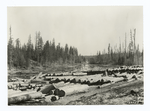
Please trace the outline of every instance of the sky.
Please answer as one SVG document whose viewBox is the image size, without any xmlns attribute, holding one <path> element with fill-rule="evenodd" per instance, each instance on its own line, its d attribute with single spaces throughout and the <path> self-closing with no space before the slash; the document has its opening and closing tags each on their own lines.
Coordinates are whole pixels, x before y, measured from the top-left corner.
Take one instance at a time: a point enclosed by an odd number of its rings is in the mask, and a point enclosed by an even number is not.
<svg viewBox="0 0 150 111">
<path fill-rule="evenodd" d="M 78 49 L 78 53 L 82 55 L 95 55 L 99 51 L 103 51 L 104 48 L 107 52 L 108 43 L 113 47 L 117 44 L 119 47 L 119 37 L 122 44 L 124 43 L 125 37 L 125 32 L 127 35 L 127 44 L 129 43 L 130 37 L 130 31 L 136 29 L 136 44 L 139 44 L 141 50 L 143 47 L 143 6 L 46 6 L 43 7 L 7 7 L 7 42 L 10 36 L 9 33 L 9 28 L 11 25 L 12 31 L 12 37 L 15 41 L 18 37 L 22 45 L 27 42 L 30 34 L 32 38 L 32 42 L 35 43 L 35 35 L 36 31 L 40 31 L 43 39 L 44 43 L 48 40 L 52 41 L 54 37 L 56 45 L 60 42 L 60 45 L 64 47 L 66 43 L 70 46 L 74 46 Z"/>
</svg>

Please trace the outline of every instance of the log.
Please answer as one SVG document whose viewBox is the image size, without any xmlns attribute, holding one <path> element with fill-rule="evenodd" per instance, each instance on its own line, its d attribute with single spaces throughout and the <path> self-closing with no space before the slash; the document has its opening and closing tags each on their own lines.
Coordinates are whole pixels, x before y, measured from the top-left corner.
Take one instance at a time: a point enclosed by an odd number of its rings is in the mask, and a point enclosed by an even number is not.
<svg viewBox="0 0 150 111">
<path fill-rule="evenodd" d="M 21 102 L 26 101 L 33 99 L 42 98 L 42 93 L 40 92 L 28 92 L 24 93 L 20 93 L 16 95 L 10 96 L 12 97 L 8 97 L 8 104 L 13 104 Z"/>
<path fill-rule="evenodd" d="M 104 84 L 100 86 L 100 88 L 111 85 L 111 83 L 106 83 L 108 84 Z"/>
<path fill-rule="evenodd" d="M 25 83 L 21 83 L 20 82 L 19 87 L 27 87 L 31 84 Z"/>
<path fill-rule="evenodd" d="M 36 84 L 37 87 L 42 87 L 44 85 L 40 84 Z"/>
<path fill-rule="evenodd" d="M 116 83 L 124 81 L 124 78 L 119 78 L 113 81 Z"/>
<path fill-rule="evenodd" d="M 54 91 L 52 90 L 50 91 L 48 92 L 50 93 L 45 94 L 45 96 L 54 95 Z"/>
<path fill-rule="evenodd" d="M 97 81 L 89 81 L 88 85 L 100 85 L 101 81 L 99 80 Z"/>
<path fill-rule="evenodd" d="M 39 91 L 42 89 L 39 87 L 35 87 L 35 89 L 34 90 L 38 92 Z"/>
<path fill-rule="evenodd" d="M 11 84 L 18 86 L 21 84 L 24 84 L 24 82 L 14 82 Z"/>
<path fill-rule="evenodd" d="M 59 89 L 55 89 L 54 91 L 54 95 L 59 95 L 59 91 L 61 91 Z"/>
<path fill-rule="evenodd" d="M 59 90 L 58 96 L 60 97 L 64 97 L 65 95 L 65 91 L 63 90 Z"/>
<path fill-rule="evenodd" d="M 8 89 L 12 89 L 12 85 L 8 85 Z"/>
<path fill-rule="evenodd" d="M 20 87 L 19 90 L 24 91 L 28 90 L 27 89 L 27 87 Z"/>
<path fill-rule="evenodd" d="M 43 79 L 46 80 L 51 80 L 53 78 L 51 76 L 47 76 Z"/>
<path fill-rule="evenodd" d="M 54 91 L 54 95 L 61 97 L 64 97 L 65 95 L 65 91 L 63 90 L 55 89 Z"/>
<path fill-rule="evenodd" d="M 36 75 L 36 79 L 39 79 L 41 77 L 42 73 L 41 71 L 38 75 L 37 77 Z"/>
<path fill-rule="evenodd" d="M 77 93 L 86 92 L 87 92 L 89 87 L 90 86 L 86 85 L 74 84 L 76 85 L 72 85 L 61 87 L 59 89 L 64 91 L 66 96 L 68 95 L 72 95 Z"/>
<path fill-rule="evenodd" d="M 64 79 L 64 81 L 65 83 L 70 82 L 70 79 Z"/>
<path fill-rule="evenodd" d="M 8 97 L 12 97 L 19 96 L 25 94 L 35 93 L 37 91 L 22 91 L 24 92 L 20 91 L 13 91 L 15 92 L 11 94 L 11 92 Z"/>
<path fill-rule="evenodd" d="M 74 78 L 70 80 L 70 83 L 76 83 L 76 82 L 75 78 Z"/>
<path fill-rule="evenodd" d="M 49 74 L 46 73 L 44 74 L 43 74 L 39 77 L 45 77 Z"/>
<path fill-rule="evenodd" d="M 26 83 L 30 83 L 32 80 L 36 78 L 36 76 L 33 76 L 32 78 L 26 81 Z"/>
<path fill-rule="evenodd" d="M 76 78 L 76 83 L 81 83 L 81 80 Z"/>
<path fill-rule="evenodd" d="M 54 86 L 55 87 L 59 89 L 61 87 L 68 86 L 66 85 L 70 85 L 73 84 L 69 82 L 63 83 L 65 82 L 61 82 L 53 84 Z"/>
<path fill-rule="evenodd" d="M 59 96 L 52 96 L 51 99 L 52 103 L 53 102 L 57 100 L 59 100 Z"/>
<path fill-rule="evenodd" d="M 8 91 L 8 97 L 9 97 L 15 94 L 20 93 L 23 91 L 17 90 L 19 91 L 9 90 Z"/>
<path fill-rule="evenodd" d="M 73 73 L 74 76 L 86 76 L 88 74 L 86 73 Z"/>
<path fill-rule="evenodd" d="M 31 89 L 32 89 L 32 85 L 30 85 L 26 88 Z"/>
<path fill-rule="evenodd" d="M 42 88 L 41 88 L 40 92 L 42 92 L 42 94 L 48 94 L 50 91 L 55 89 L 54 85 L 50 84 L 51 85 L 47 85 Z"/>
<path fill-rule="evenodd" d="M 53 101 L 59 100 L 59 96 L 51 95 L 46 97 L 45 96 L 45 101 L 48 102 L 55 102 Z"/>
<path fill-rule="evenodd" d="M 51 100 L 52 96 L 55 96 L 53 95 L 48 95 L 50 96 L 46 96 L 45 99 L 46 102 L 51 102 Z"/>
<path fill-rule="evenodd" d="M 30 83 L 34 83 L 43 84 L 48 84 L 50 82 L 39 79 L 35 79 L 30 81 L 32 82 Z"/>
</svg>

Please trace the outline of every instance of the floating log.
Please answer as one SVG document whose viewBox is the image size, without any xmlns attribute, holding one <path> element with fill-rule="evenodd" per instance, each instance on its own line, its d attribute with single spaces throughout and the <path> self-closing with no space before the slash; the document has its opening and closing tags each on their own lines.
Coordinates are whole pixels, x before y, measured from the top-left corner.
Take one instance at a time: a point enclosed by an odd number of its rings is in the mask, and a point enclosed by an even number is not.
<svg viewBox="0 0 150 111">
<path fill-rule="evenodd" d="M 8 97 L 8 104 L 12 104 L 17 103 L 24 101 L 27 101 L 33 99 L 42 98 L 42 93 L 40 92 L 31 92 L 33 91 L 29 92 L 21 93 L 14 95 L 13 95 L 10 97 Z"/>
</svg>

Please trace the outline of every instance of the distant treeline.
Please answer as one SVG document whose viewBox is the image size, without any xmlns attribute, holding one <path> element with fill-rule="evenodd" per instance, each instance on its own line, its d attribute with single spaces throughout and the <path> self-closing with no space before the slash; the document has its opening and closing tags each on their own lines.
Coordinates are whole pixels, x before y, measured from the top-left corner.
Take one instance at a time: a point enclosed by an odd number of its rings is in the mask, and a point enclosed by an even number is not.
<svg viewBox="0 0 150 111">
<path fill-rule="evenodd" d="M 120 44 L 122 43 L 120 41 L 119 46 L 117 49 L 117 44 L 114 48 L 112 47 L 111 46 L 109 42 L 108 46 L 108 51 L 106 52 L 104 48 L 103 52 L 98 51 L 97 54 L 97 56 L 90 58 L 89 61 L 90 63 L 107 64 L 125 65 L 143 65 L 143 49 L 141 52 L 139 49 L 139 44 L 136 45 L 136 29 L 134 29 L 132 35 L 132 30 L 130 30 L 130 41 L 128 45 L 127 46 L 127 41 L 126 32 L 125 35 L 125 39 L 124 43 Z"/>
<path fill-rule="evenodd" d="M 13 67 L 20 68 L 25 67 L 23 68 L 27 68 L 32 65 L 47 66 L 52 64 L 53 63 L 63 64 L 64 63 L 69 63 L 69 64 L 85 62 L 85 58 L 83 56 L 79 55 L 78 56 L 78 52 L 77 48 L 71 46 L 69 47 L 67 43 L 65 46 L 66 47 L 62 47 L 61 48 L 60 43 L 57 45 L 55 45 L 55 41 L 53 38 L 52 42 L 47 40 L 44 44 L 41 34 L 39 33 L 41 32 L 36 32 L 35 40 L 35 44 L 34 46 L 31 40 L 31 35 L 29 35 L 28 43 L 23 45 L 21 45 L 19 38 L 14 41 L 13 40 L 11 33 L 11 26 L 10 28 L 10 37 L 9 39 L 7 49 L 8 47 L 8 65 L 10 70 Z"/>
</svg>

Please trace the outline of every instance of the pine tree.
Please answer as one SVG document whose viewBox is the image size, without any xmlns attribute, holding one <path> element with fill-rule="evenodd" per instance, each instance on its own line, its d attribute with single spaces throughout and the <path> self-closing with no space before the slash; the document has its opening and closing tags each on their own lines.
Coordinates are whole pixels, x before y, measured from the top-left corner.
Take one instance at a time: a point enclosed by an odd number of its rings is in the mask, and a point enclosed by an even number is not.
<svg viewBox="0 0 150 111">
<path fill-rule="evenodd" d="M 65 60 L 66 62 L 69 58 L 68 54 L 69 50 L 68 48 L 68 44 L 66 44 L 65 47 Z"/>
<path fill-rule="evenodd" d="M 11 70 L 11 67 L 13 63 L 13 41 L 11 33 L 11 25 L 9 29 L 10 33 L 10 37 L 8 43 L 8 60 L 9 70 Z"/>
<path fill-rule="evenodd" d="M 56 61 L 56 57 L 55 44 L 55 39 L 53 39 L 51 51 L 52 53 L 52 59 L 54 63 Z"/>
<path fill-rule="evenodd" d="M 29 67 L 30 65 L 31 56 L 32 52 L 32 46 L 31 39 L 31 35 L 29 35 L 29 37 L 27 45 L 27 53 L 26 64 L 27 62 L 26 66 Z"/>
<path fill-rule="evenodd" d="M 16 70 L 18 66 L 19 68 L 20 64 L 19 65 L 20 61 L 20 45 L 21 47 L 19 38 L 17 39 L 16 40 L 16 45 L 14 53 L 15 57 L 14 55 L 15 58 L 14 63 L 16 67 Z"/>
</svg>

